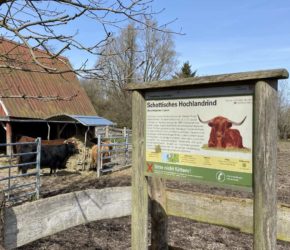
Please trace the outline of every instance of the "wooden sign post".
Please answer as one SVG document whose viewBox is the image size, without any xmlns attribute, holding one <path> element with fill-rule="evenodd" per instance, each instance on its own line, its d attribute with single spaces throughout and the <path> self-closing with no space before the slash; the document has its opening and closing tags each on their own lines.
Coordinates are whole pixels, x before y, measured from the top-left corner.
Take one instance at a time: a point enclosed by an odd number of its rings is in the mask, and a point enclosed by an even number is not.
<svg viewBox="0 0 290 250">
<path fill-rule="evenodd" d="M 276 248 L 277 221 L 276 174 L 277 146 L 277 81 L 288 77 L 288 73 L 285 69 L 272 70 L 180 79 L 165 81 L 153 82 L 146 84 L 129 84 L 127 89 L 133 91 L 132 107 L 133 111 L 133 124 L 132 215 L 132 249 L 139 250 L 148 249 L 148 197 L 150 193 L 151 203 L 151 249 L 168 249 L 167 240 L 167 215 L 165 179 L 187 180 L 230 188 L 250 190 L 254 192 L 254 250 L 268 250 Z"/>
</svg>

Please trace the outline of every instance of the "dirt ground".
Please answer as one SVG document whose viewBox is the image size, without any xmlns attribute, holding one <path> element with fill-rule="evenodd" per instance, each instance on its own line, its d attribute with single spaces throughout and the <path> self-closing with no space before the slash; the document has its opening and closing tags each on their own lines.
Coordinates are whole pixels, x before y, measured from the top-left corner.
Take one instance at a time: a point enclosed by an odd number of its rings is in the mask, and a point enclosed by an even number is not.
<svg viewBox="0 0 290 250">
<path fill-rule="evenodd" d="M 22 247 L 18 249 L 26 250 L 37 249 L 61 250 L 68 249 L 93 249 L 97 250 L 120 249 L 130 249 L 130 242 L 131 238 L 130 227 L 131 226 L 130 217 L 98 221 L 75 227 L 48 237 L 44 238 Z M 228 249 L 232 250 L 245 249 L 252 249 L 253 237 L 235 230 L 218 226 L 210 225 L 176 217 L 169 217 L 169 244 L 182 249 L 219 250 Z M 41 195 L 43 198 L 59 194 L 91 188 L 101 188 L 117 186 L 129 186 L 131 181 L 130 178 L 131 168 L 126 170 L 97 178 L 95 172 L 78 172 L 66 170 L 58 172 L 57 176 L 53 176 L 43 175 L 42 180 Z M 290 142 L 280 142 L 278 150 L 278 196 L 279 202 L 290 204 Z M 219 188 L 195 185 L 184 182 L 168 181 L 167 186 L 174 188 L 229 196 L 242 197 L 252 197 L 250 193 L 234 191 Z M 278 241 L 278 245 L 277 249 L 282 250 L 290 249 L 290 243 Z"/>
</svg>

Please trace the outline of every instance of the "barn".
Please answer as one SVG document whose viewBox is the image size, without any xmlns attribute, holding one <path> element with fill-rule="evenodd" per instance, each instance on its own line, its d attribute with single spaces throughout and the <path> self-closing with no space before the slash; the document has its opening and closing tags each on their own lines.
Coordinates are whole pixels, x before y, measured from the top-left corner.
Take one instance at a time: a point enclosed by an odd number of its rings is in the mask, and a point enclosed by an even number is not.
<svg viewBox="0 0 290 250">
<path fill-rule="evenodd" d="M 63 57 L 52 58 L 48 56 L 48 53 L 39 49 L 34 49 L 34 54 L 47 66 L 61 70 L 64 73 L 58 74 L 47 72 L 33 61 L 29 49 L 24 45 L 0 38 L 0 127 L 0 142 L 5 143 L 14 142 L 19 135 L 27 135 L 33 137 L 39 136 L 46 139 L 68 138 L 72 136 L 94 136 L 94 126 L 113 125 L 111 121 L 98 116 L 93 106 L 84 90 L 81 86 L 76 74 L 71 71 L 71 67 L 67 58 Z"/>
</svg>

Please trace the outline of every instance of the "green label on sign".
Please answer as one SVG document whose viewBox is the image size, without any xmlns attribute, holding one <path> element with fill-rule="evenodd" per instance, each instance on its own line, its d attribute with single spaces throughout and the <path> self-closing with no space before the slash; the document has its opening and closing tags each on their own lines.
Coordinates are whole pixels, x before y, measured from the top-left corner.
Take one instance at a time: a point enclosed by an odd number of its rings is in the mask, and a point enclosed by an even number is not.
<svg viewBox="0 0 290 250">
<path fill-rule="evenodd" d="M 237 172 L 222 170 L 202 168 L 190 166 L 186 166 L 171 164 L 148 162 L 147 163 L 145 175 L 151 176 L 158 175 L 164 177 L 175 177 L 179 179 L 184 179 L 202 181 L 210 183 L 217 183 L 221 184 L 248 187 L 250 188 L 252 185 L 252 173 L 245 173 Z"/>
</svg>

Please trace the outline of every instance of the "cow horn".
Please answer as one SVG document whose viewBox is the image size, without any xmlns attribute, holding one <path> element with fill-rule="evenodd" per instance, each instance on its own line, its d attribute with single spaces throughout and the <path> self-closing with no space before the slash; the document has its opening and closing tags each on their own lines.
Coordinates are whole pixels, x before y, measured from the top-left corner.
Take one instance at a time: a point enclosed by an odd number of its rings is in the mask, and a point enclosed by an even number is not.
<svg viewBox="0 0 290 250">
<path fill-rule="evenodd" d="M 206 124 L 208 124 L 211 120 L 206 121 L 200 120 L 202 119 L 198 116 L 200 115 L 197 115 L 200 122 Z"/>
<path fill-rule="evenodd" d="M 247 117 L 246 115 L 243 120 L 240 122 L 234 122 L 230 120 L 228 121 L 230 122 L 234 125 L 238 126 L 243 124 L 243 123 Z"/>
</svg>

